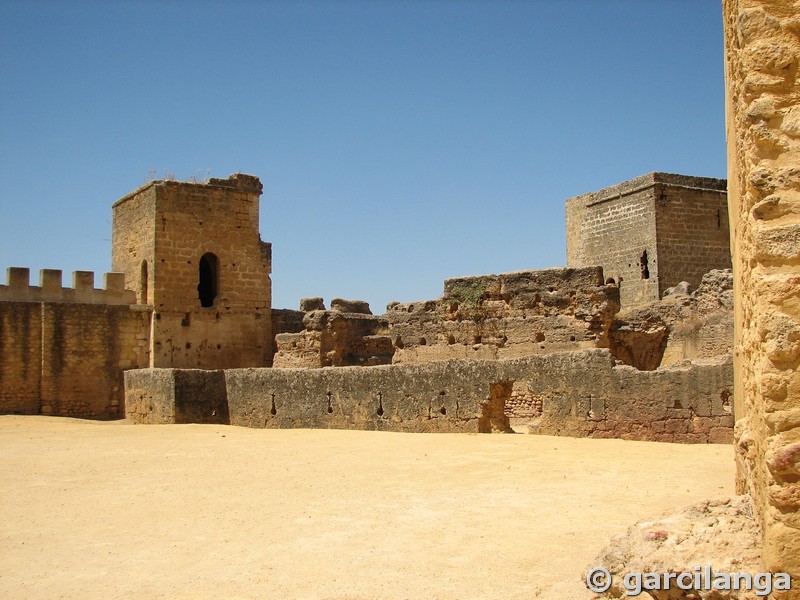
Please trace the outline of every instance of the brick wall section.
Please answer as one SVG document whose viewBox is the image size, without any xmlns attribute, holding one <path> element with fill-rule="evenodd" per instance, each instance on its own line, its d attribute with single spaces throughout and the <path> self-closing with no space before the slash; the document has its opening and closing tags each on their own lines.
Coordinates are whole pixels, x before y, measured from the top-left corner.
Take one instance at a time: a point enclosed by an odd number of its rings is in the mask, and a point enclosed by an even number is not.
<svg viewBox="0 0 800 600">
<path fill-rule="evenodd" d="M 653 200 L 653 179 L 651 174 L 596 192 L 568 199 L 566 205 L 567 249 L 567 266 L 601 265 L 606 278 L 613 278 L 620 286 L 620 300 L 623 307 L 658 299 L 657 279 L 655 207 Z M 647 250 L 650 264 L 650 280 L 641 279 L 640 257 Z"/>
<path fill-rule="evenodd" d="M 504 409 L 520 389 L 527 389 L 541 416 L 533 425 L 541 434 L 686 442 L 690 443 L 729 442 L 732 436 L 732 418 L 727 400 L 731 394 L 732 370 L 730 357 L 684 364 L 645 373 L 626 366 L 616 366 L 608 351 L 599 349 L 494 361 L 448 361 L 423 364 L 303 370 L 291 369 L 237 369 L 225 371 L 225 391 L 218 388 L 215 396 L 198 395 L 188 383 L 193 377 L 204 377 L 203 372 L 157 369 L 129 371 L 125 374 L 128 417 L 135 422 L 184 422 L 175 407 L 193 402 L 200 403 L 194 412 L 195 422 L 217 422 L 222 404 L 227 405 L 230 424 L 263 428 L 330 428 L 422 432 L 484 432 L 508 430 L 508 415 Z"/>
<path fill-rule="evenodd" d="M 566 203 L 567 261 L 569 266 L 601 265 L 606 277 L 614 279 L 620 286 L 620 297 L 623 308 L 658 300 L 665 289 L 685 280 L 697 286 L 703 273 L 710 270 L 730 267 L 726 222 L 723 214 L 725 206 L 725 180 L 658 173 L 651 173 L 596 192 L 568 199 Z M 718 210 L 721 221 L 717 225 Z"/>
<path fill-rule="evenodd" d="M 727 198 L 724 180 L 691 178 L 705 187 L 657 184 L 654 189 L 655 193 L 658 272 L 659 297 L 667 289 L 686 280 L 693 288 L 699 286 L 704 274 L 713 269 L 731 268 L 731 258 Z M 709 189 L 714 185 L 723 189 Z"/>
<path fill-rule="evenodd" d="M 147 364 L 147 336 L 149 329 L 149 310 L 128 306 L 42 303 L 41 307 L 42 339 L 41 374 L 41 413 L 61 416 L 111 418 L 122 416 L 124 396 L 123 371 Z"/>
<path fill-rule="evenodd" d="M 800 169 L 800 23 L 797 3 L 784 0 L 724 0 L 725 51 L 729 192 L 735 295 L 734 318 L 735 402 L 738 489 L 753 496 L 755 514 L 764 532 L 762 558 L 766 571 L 790 573 L 796 584 L 792 592 L 772 594 L 774 598 L 800 599 L 797 582 L 800 578 Z"/>
<path fill-rule="evenodd" d="M 139 306 L 70 303 L 0 302 L 0 412 L 44 414 L 90 418 L 112 418 L 122 416 L 124 395 L 122 370 L 148 365 L 147 356 L 150 312 Z"/>
<path fill-rule="evenodd" d="M 148 301 L 154 308 L 151 360 L 152 366 L 201 367 L 205 368 L 259 366 L 270 364 L 272 356 L 271 295 L 271 246 L 260 239 L 258 218 L 261 184 L 256 176 L 234 175 L 225 180 L 213 179 L 205 184 L 165 181 L 152 182 L 115 203 L 112 250 L 112 265 L 126 274 L 126 283 L 142 289 L 141 262 L 148 261 Z M 201 257 L 210 253 L 217 258 L 216 293 L 212 306 L 202 307 L 198 291 Z"/>
<path fill-rule="evenodd" d="M 0 302 L 0 412 L 36 414 L 40 412 L 41 356 L 42 329 L 41 324 L 41 305 L 37 303 L 23 302 Z"/>
<path fill-rule="evenodd" d="M 41 270 L 39 287 L 30 285 L 28 268 L 9 268 L 6 286 L 0 286 L 0 412 L 48 414 L 63 416 L 106 418 L 120 417 L 123 412 L 124 389 L 122 370 L 148 366 L 150 307 L 132 304 L 136 294 L 123 289 L 123 276 L 119 273 L 105 273 L 103 289 L 94 289 L 94 272 L 73 272 L 73 288 L 61 287 L 62 272 L 55 270 Z"/>
</svg>

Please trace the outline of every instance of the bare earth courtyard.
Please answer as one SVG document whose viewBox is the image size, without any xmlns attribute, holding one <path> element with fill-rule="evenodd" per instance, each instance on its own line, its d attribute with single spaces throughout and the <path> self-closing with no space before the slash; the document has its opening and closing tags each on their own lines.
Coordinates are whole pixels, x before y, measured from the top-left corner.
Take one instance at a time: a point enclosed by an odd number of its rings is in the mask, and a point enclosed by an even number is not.
<svg viewBox="0 0 800 600">
<path fill-rule="evenodd" d="M 701 498 L 733 494 L 734 464 L 731 445 L 691 445 L 519 435 L 419 434 L 325 430 L 262 430 L 210 425 L 134 426 L 124 421 L 98 422 L 36 416 L 1 416 L 0 445 L 3 454 L 0 499 L 0 598 L 332 598 L 341 599 L 398 598 L 588 598 L 581 580 L 583 570 L 610 538 L 638 519 L 650 519 Z"/>
</svg>

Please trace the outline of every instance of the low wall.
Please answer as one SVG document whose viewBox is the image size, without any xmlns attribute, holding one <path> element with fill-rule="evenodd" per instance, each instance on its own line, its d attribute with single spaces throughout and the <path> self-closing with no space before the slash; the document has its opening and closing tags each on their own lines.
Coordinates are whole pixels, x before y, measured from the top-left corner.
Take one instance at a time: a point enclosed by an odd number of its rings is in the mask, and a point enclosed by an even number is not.
<svg viewBox="0 0 800 600">
<path fill-rule="evenodd" d="M 157 369 L 126 371 L 126 416 L 136 423 L 212 422 L 262 428 L 332 428 L 422 432 L 485 432 L 510 430 L 504 406 L 523 385 L 542 415 L 532 421 L 532 431 L 541 434 L 699 443 L 732 441 L 732 417 L 728 400 L 732 390 L 732 365 L 730 357 L 681 364 L 647 372 L 616 364 L 607 349 L 595 349 L 497 361 L 451 361 L 422 364 L 324 369 L 236 369 L 220 371 Z"/>
</svg>

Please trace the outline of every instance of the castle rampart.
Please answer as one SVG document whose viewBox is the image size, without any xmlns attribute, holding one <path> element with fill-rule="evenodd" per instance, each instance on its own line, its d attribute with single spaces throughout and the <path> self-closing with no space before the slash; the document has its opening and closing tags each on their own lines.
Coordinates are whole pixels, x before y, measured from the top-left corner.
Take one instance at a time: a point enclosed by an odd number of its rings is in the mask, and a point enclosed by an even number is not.
<svg viewBox="0 0 800 600">
<path fill-rule="evenodd" d="M 73 289 L 61 286 L 61 270 L 41 270 L 39 286 L 30 286 L 29 270 L 25 268 L 9 268 L 6 285 L 0 287 L 0 412 L 37 413 L 65 416 L 111 418 L 123 415 L 123 370 L 147 366 L 150 314 L 149 307 L 135 305 L 135 293 L 123 289 L 123 276 L 118 273 L 105 273 L 105 290 L 94 289 L 94 272 L 76 271 L 73 275 Z"/>
<path fill-rule="evenodd" d="M 447 279 L 444 283 L 444 295 L 436 300 L 388 305 L 386 315 L 389 325 L 389 333 L 395 346 L 394 363 L 418 363 L 432 360 L 508 358 L 559 351 L 574 350 L 607 346 L 607 333 L 613 316 L 620 308 L 618 287 L 604 284 L 602 268 L 597 267 L 547 269 Z"/>
</svg>

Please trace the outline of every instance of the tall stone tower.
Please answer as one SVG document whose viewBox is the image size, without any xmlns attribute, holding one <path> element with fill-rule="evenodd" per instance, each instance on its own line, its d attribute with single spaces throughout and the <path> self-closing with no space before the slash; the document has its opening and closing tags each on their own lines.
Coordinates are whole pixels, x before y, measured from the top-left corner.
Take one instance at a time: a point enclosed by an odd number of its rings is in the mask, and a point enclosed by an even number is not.
<svg viewBox="0 0 800 600">
<path fill-rule="evenodd" d="M 225 179 L 212 179 L 204 184 L 154 180 L 113 204 L 112 243 L 112 270 L 125 273 L 125 287 L 136 291 L 138 303 L 152 305 L 150 367 L 199 368 L 213 369 L 264 366 L 271 361 L 271 245 L 261 241 L 259 233 L 259 204 L 262 186 L 257 176 L 238 174 Z"/>
<path fill-rule="evenodd" d="M 602 190 L 568 199 L 566 203 L 567 259 L 569 267 L 602 265 L 605 277 L 619 283 L 622 308 L 659 300 L 666 289 L 686 280 L 695 288 L 710 269 L 731 268 L 731 257 L 725 180 L 654 172 Z"/>
</svg>

